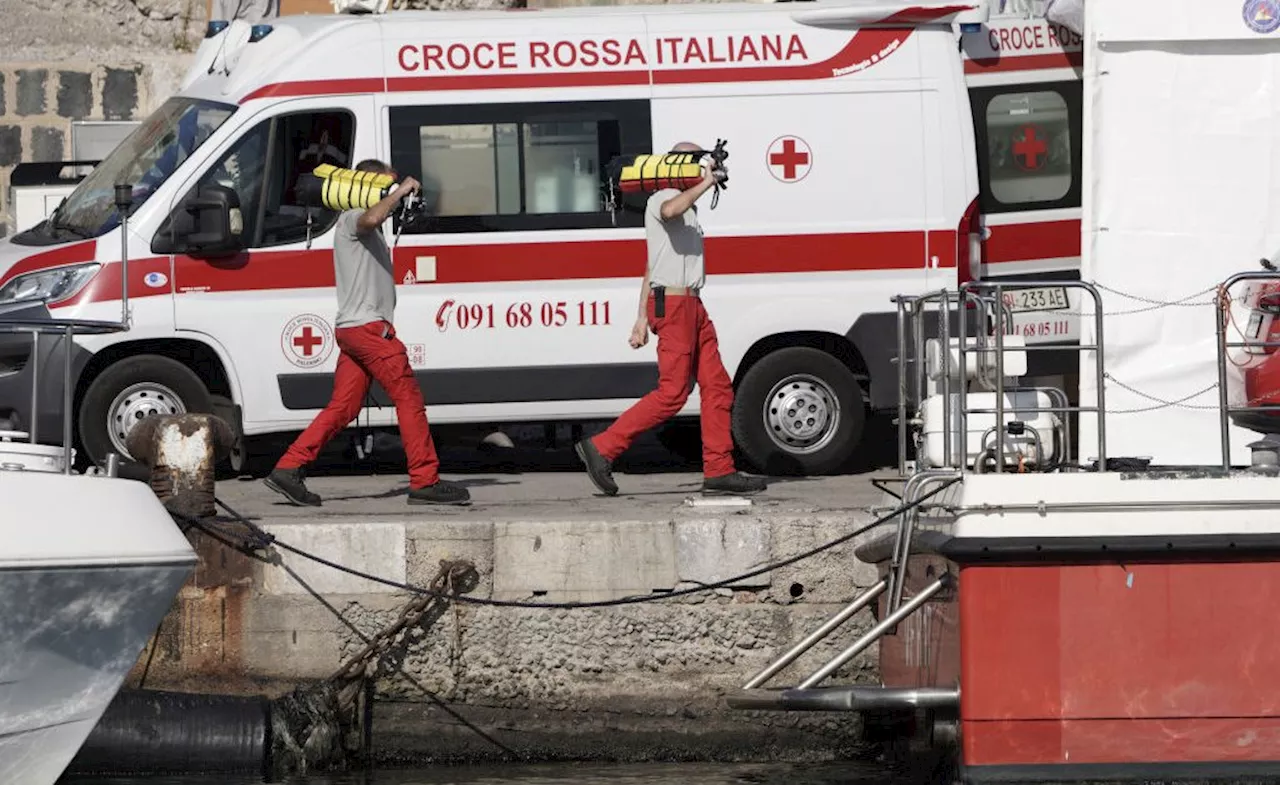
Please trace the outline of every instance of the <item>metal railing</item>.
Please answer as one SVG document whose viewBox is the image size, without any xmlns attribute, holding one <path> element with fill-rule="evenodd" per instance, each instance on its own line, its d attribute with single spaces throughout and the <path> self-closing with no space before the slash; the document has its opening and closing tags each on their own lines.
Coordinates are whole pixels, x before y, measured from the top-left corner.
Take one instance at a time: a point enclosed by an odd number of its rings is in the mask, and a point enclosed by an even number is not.
<svg viewBox="0 0 1280 785">
<path fill-rule="evenodd" d="M 31 394 L 31 411 L 28 435 L 30 444 L 37 444 L 39 436 L 38 417 L 41 385 L 41 335 L 51 334 L 62 336 L 64 360 L 63 367 L 63 429 L 64 473 L 73 474 L 72 444 L 73 440 L 74 403 L 73 360 L 74 356 L 73 337 L 77 335 L 97 335 L 126 331 L 126 327 L 118 322 L 82 320 L 59 320 L 7 319 L 0 316 L 0 333 L 32 333 Z"/>
<path fill-rule="evenodd" d="M 1104 472 L 1107 466 L 1106 453 L 1104 358 L 1104 316 L 1101 294 L 1092 284 L 1082 281 L 1057 280 L 1051 281 L 1019 280 L 1016 285 L 999 282 L 967 282 L 960 287 L 961 296 L 967 300 L 970 292 L 991 291 L 996 301 L 1002 303 L 1005 290 L 1043 287 L 1077 289 L 1088 293 L 1094 304 L 1094 343 L 1067 347 L 1022 345 L 1015 349 L 1024 352 L 1069 350 L 1079 354 L 1089 351 L 1094 353 L 1096 380 L 1096 404 L 1092 406 L 1044 406 L 1020 407 L 1023 411 L 1056 413 L 1064 415 L 1094 413 L 1097 418 L 1097 458 L 1099 470 Z M 995 473 L 1004 471 L 1004 393 L 1004 353 L 1009 350 L 1005 345 L 1004 329 L 996 329 L 994 336 L 996 391 L 996 407 L 992 409 L 967 409 L 966 385 L 962 383 L 959 397 L 960 429 L 962 437 L 967 434 L 967 419 L 969 414 L 994 414 L 999 435 L 996 440 Z M 966 355 L 986 348 L 972 349 L 967 348 L 966 322 L 961 319 L 959 347 L 959 376 L 962 381 L 966 379 Z"/>
<path fill-rule="evenodd" d="M 120 218 L 121 240 L 121 318 L 119 322 L 96 320 L 58 319 L 21 319 L 0 317 L 0 334 L 31 333 L 31 373 L 32 377 L 28 440 L 32 444 L 38 444 L 41 364 L 41 336 L 48 334 L 61 335 L 64 360 L 63 379 L 62 443 L 65 475 L 73 475 L 74 405 L 74 337 L 78 335 L 100 335 L 128 331 L 130 327 L 128 291 L 128 220 L 133 201 L 131 184 L 117 184 L 114 188 L 114 202 Z M 108 475 L 114 475 L 114 466 L 108 466 Z"/>
<path fill-rule="evenodd" d="M 920 295 L 898 295 L 890 299 L 897 307 L 898 347 L 896 360 L 898 368 L 898 410 L 899 472 L 904 477 L 908 474 L 906 457 L 910 426 L 918 424 L 920 420 L 909 417 L 908 410 L 909 403 L 920 407 L 925 399 L 927 383 L 925 321 L 929 305 L 939 303 L 939 331 L 945 360 L 949 365 L 949 355 L 951 304 L 958 293 L 944 289 Z M 981 308 L 975 315 L 985 323 L 996 320 L 994 314 L 999 313 L 1012 321 L 1012 312 L 1000 301 L 974 294 L 973 298 Z M 951 458 L 951 410 L 949 404 L 943 411 L 944 454 Z M 951 390 L 950 373 L 942 375 L 943 395 L 949 402 Z M 908 396 L 908 365 L 912 365 L 914 396 Z M 913 347 L 908 361 L 907 332 L 908 319 L 911 329 Z M 958 308 L 961 324 L 966 320 L 967 308 Z M 978 342 L 984 343 L 983 333 L 979 333 Z"/>
<path fill-rule="evenodd" d="M 939 353 L 943 367 L 940 392 L 944 403 L 942 413 L 943 467 L 970 471 L 966 455 L 969 415 L 994 414 L 997 430 L 994 449 L 994 472 L 1004 472 L 1005 440 L 1007 432 L 1005 394 L 1012 392 L 1043 392 L 1051 398 L 1051 405 L 1018 406 L 1018 411 L 1060 414 L 1063 419 L 1062 443 L 1065 455 L 1071 456 L 1070 414 L 1094 414 L 1098 417 L 1097 439 L 1098 467 L 1106 467 L 1105 388 L 1103 381 L 1103 314 L 1100 291 L 1087 282 L 1021 280 L 1014 282 L 967 282 L 956 291 L 944 290 L 916 296 L 892 297 L 898 308 L 898 358 L 899 394 L 898 408 L 899 474 L 907 476 L 907 451 L 911 426 L 921 424 L 923 420 L 909 416 L 909 403 L 922 408 L 926 395 L 926 345 L 924 317 L 931 305 L 937 305 Z M 1004 300 L 1005 291 L 1038 287 L 1085 290 L 1094 302 L 1095 342 L 1071 346 L 1049 345 L 1006 346 L 1006 328 L 1013 324 L 1013 312 Z M 1071 406 L 1065 393 L 1057 388 L 1010 386 L 1005 385 L 1005 352 L 1065 351 L 1094 353 L 1098 380 L 1095 406 Z M 994 357 L 994 378 L 986 378 L 984 364 L 978 365 L 983 381 L 995 390 L 995 408 L 970 408 L 968 404 L 968 366 L 970 355 L 989 353 Z M 950 335 L 953 309 L 958 314 L 957 391 L 952 386 Z M 974 346 L 969 346 L 969 313 L 974 313 L 983 327 L 974 335 Z M 959 428 L 953 427 L 951 395 L 958 393 Z M 909 387 L 908 365 L 914 366 L 914 390 Z M 908 354 L 908 324 L 911 329 L 913 346 Z M 970 303 L 978 306 L 973 312 L 967 307 Z M 988 333 L 987 325 L 999 326 Z M 960 444 L 955 444 L 958 431 Z"/>
<path fill-rule="evenodd" d="M 1221 447 L 1221 468 L 1226 471 L 1231 470 L 1230 419 L 1232 414 L 1280 412 L 1280 405 L 1232 406 L 1228 402 L 1227 363 L 1229 349 L 1236 348 L 1280 348 L 1280 341 L 1239 341 L 1231 342 L 1227 340 L 1227 324 L 1230 320 L 1230 288 L 1241 281 L 1271 281 L 1280 284 L 1280 272 L 1270 271 L 1252 271 L 1239 273 L 1229 277 L 1219 286 L 1215 295 L 1215 309 L 1217 348 L 1216 355 L 1219 400 L 1218 404 Z"/>
</svg>

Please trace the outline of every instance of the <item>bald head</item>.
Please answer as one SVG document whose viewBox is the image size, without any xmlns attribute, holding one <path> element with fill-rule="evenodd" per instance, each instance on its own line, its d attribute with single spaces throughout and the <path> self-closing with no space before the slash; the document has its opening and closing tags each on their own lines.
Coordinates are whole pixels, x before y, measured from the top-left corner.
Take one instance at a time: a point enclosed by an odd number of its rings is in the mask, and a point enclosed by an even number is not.
<svg viewBox="0 0 1280 785">
<path fill-rule="evenodd" d="M 703 150 L 704 148 L 691 142 L 684 141 L 677 144 L 672 148 L 674 152 L 697 152 Z"/>
</svg>

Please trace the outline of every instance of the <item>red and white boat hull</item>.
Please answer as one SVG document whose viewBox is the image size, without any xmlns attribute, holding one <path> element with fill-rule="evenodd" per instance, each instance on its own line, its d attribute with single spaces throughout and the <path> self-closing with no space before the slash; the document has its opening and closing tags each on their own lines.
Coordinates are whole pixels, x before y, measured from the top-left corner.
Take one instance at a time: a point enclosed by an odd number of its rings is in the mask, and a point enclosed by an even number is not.
<svg viewBox="0 0 1280 785">
<path fill-rule="evenodd" d="M 1280 627 L 1270 621 L 1280 592 L 1280 482 L 1273 476 L 1140 475 L 1079 473 L 1055 475 L 969 475 L 947 492 L 955 517 L 924 519 L 932 528 L 918 533 L 909 565 L 906 596 L 947 569 L 959 578 L 954 597 L 937 596 L 880 642 L 885 686 L 960 687 L 958 777 L 963 782 L 1060 782 L 1137 779 L 1238 781 L 1250 777 L 1280 775 Z"/>
</svg>

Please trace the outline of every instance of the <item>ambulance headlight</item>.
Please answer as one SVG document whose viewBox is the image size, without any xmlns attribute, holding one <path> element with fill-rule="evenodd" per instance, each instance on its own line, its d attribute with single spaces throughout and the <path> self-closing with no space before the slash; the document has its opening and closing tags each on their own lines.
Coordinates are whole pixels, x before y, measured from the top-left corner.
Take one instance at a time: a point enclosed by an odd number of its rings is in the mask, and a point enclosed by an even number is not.
<svg viewBox="0 0 1280 785">
<path fill-rule="evenodd" d="M 0 288 L 0 305 L 21 302 L 58 302 L 74 296 L 96 275 L 101 266 L 98 262 L 63 267 L 24 274 L 13 279 Z"/>
<path fill-rule="evenodd" d="M 208 22 L 205 35 L 205 38 L 211 38 L 221 33 L 221 32 L 229 27 L 229 21 L 223 20 L 212 20 Z"/>
</svg>

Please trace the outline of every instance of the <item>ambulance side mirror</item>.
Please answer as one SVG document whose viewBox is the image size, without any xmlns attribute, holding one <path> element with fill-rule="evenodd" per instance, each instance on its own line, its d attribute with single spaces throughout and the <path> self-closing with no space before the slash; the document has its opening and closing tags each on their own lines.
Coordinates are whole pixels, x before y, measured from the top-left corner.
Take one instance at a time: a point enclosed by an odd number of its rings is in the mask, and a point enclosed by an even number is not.
<svg viewBox="0 0 1280 785">
<path fill-rule="evenodd" d="M 203 259 L 235 255 L 245 248 L 242 237 L 243 223 L 238 195 L 232 188 L 212 184 L 202 186 L 195 196 L 180 203 L 161 226 L 152 242 L 152 254 L 181 254 Z"/>
</svg>

